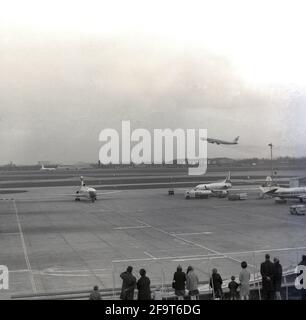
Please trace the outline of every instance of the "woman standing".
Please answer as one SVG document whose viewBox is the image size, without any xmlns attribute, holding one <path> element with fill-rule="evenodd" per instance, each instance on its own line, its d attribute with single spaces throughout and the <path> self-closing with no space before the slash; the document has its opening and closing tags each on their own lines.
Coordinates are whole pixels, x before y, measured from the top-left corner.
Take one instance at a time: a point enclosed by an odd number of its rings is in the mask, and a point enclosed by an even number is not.
<svg viewBox="0 0 306 320">
<path fill-rule="evenodd" d="M 242 269 L 239 276 L 240 286 L 240 299 L 243 300 L 249 300 L 249 295 L 250 289 L 249 285 L 250 277 L 250 273 L 247 269 L 247 264 L 244 260 L 241 264 L 241 267 Z"/>
</svg>

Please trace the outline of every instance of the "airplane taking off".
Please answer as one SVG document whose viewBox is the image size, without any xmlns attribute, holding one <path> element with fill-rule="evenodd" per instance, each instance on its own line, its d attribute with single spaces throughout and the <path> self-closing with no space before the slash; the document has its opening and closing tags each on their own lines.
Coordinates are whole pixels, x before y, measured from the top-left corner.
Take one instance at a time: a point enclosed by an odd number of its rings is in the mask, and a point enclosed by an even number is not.
<svg viewBox="0 0 306 320">
<path fill-rule="evenodd" d="M 266 182 L 265 184 L 260 187 L 261 192 L 265 195 L 266 195 L 280 199 L 284 200 L 291 199 L 297 199 L 301 201 L 299 202 L 306 202 L 306 187 L 280 187 L 271 182 L 272 181 L 271 177 L 267 177 Z"/>
<path fill-rule="evenodd" d="M 232 141 L 226 141 L 218 139 L 212 138 L 203 139 L 201 140 L 205 140 L 209 143 L 220 145 L 220 144 L 229 145 L 234 145 L 238 144 L 239 136 L 238 136 Z"/>
<path fill-rule="evenodd" d="M 44 167 L 44 166 L 43 162 L 41 165 L 41 169 L 39 170 L 44 171 L 54 171 L 57 169 L 55 167 L 49 168 Z"/>
</svg>

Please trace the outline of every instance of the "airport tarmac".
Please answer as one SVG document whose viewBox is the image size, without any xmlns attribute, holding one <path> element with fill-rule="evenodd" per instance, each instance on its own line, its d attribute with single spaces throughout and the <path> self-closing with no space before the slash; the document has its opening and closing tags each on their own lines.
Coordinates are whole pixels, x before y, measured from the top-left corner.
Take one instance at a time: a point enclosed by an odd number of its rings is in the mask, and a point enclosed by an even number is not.
<svg viewBox="0 0 306 320">
<path fill-rule="evenodd" d="M 271 199 L 259 200 L 255 191 L 250 192 L 248 200 L 240 201 L 213 198 L 207 199 L 185 200 L 183 189 L 175 189 L 175 196 L 168 196 L 166 189 L 124 190 L 118 193 L 100 196 L 100 200 L 93 203 L 86 201 L 75 202 L 73 198 L 69 199 L 47 199 L 51 194 L 72 191 L 69 187 L 29 188 L 27 193 L 21 193 L 2 196 L 8 200 L 0 200 L 0 265 L 6 265 L 9 269 L 9 291 L 0 291 L 0 298 L 8 298 L 12 295 L 90 289 L 94 284 L 102 288 L 113 288 L 121 285 L 120 274 L 130 264 L 134 267 L 134 274 L 138 277 L 139 268 L 145 268 L 153 284 L 171 283 L 174 271 L 179 263 L 185 270 L 189 264 L 194 267 L 201 281 L 207 281 L 212 268 L 216 267 L 225 279 L 240 272 L 240 262 L 246 260 L 249 264 L 251 272 L 257 272 L 266 252 L 279 257 L 284 269 L 294 268 L 306 252 L 306 216 L 293 216 L 289 214 L 289 204 L 282 205 L 276 204 Z"/>
</svg>

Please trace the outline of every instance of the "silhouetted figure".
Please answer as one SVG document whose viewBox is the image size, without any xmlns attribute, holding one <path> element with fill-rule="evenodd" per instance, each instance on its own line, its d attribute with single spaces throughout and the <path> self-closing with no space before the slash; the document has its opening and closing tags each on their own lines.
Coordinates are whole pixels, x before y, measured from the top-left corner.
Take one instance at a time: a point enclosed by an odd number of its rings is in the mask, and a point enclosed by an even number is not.
<svg viewBox="0 0 306 320">
<path fill-rule="evenodd" d="M 273 300 L 274 298 L 274 265 L 270 260 L 270 255 L 266 253 L 265 260 L 266 261 L 261 264 L 260 272 L 262 277 L 262 283 L 263 299 L 268 300 Z"/>
<path fill-rule="evenodd" d="M 279 259 L 275 257 L 273 261 L 274 261 L 274 275 L 273 279 L 274 283 L 275 299 L 277 300 L 281 300 L 281 293 L 282 275 L 282 266 L 279 261 Z"/>
<path fill-rule="evenodd" d="M 237 291 L 239 287 L 239 285 L 235 280 L 235 276 L 233 276 L 232 275 L 231 280 L 228 285 L 230 296 L 230 300 L 237 300 L 238 291 Z"/>
<path fill-rule="evenodd" d="M 89 300 L 101 300 L 101 295 L 99 291 L 99 287 L 98 286 L 94 286 L 94 287 L 91 293 L 90 292 Z"/>
<path fill-rule="evenodd" d="M 173 284 L 172 285 L 175 290 L 175 294 L 178 298 L 179 300 L 183 300 L 185 295 L 185 288 L 186 276 L 185 272 L 182 271 L 182 267 L 180 265 L 177 268 L 177 270 L 174 274 L 173 280 Z"/>
<path fill-rule="evenodd" d="M 210 279 L 210 287 L 211 287 L 213 291 L 213 295 L 214 299 L 221 299 L 222 297 L 222 285 L 223 281 L 221 277 L 216 268 L 215 267 L 212 271 L 212 275 Z"/>
<path fill-rule="evenodd" d="M 137 282 L 138 296 L 138 300 L 151 300 L 150 280 L 146 275 L 146 273 L 145 269 L 141 269 L 139 272 L 141 277 L 140 278 Z"/>
<path fill-rule="evenodd" d="M 130 265 L 125 272 L 121 273 L 120 277 L 121 277 L 122 281 L 123 279 L 121 292 L 120 299 L 123 300 L 133 300 L 134 298 L 134 292 L 136 285 L 136 278 L 132 275 L 132 271 L 133 269 Z"/>
</svg>

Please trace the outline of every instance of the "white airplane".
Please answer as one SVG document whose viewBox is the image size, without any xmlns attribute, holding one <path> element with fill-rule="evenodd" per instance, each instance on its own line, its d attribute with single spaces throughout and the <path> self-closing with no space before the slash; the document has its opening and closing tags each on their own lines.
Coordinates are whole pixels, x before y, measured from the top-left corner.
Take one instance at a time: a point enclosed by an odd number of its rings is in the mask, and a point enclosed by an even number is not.
<svg viewBox="0 0 306 320">
<path fill-rule="evenodd" d="M 39 170 L 44 171 L 54 171 L 57 169 L 55 167 L 49 168 L 51 167 L 46 168 L 46 166 L 45 168 L 43 162 L 41 165 L 41 169 Z"/>
<path fill-rule="evenodd" d="M 82 197 L 83 198 L 84 198 L 93 202 L 94 202 L 97 200 L 97 196 L 100 195 L 108 194 L 113 193 L 117 193 L 121 191 L 113 191 L 98 193 L 96 189 L 92 187 L 86 186 L 86 185 L 82 176 L 80 178 L 81 182 L 81 186 L 79 190 L 76 191 L 75 196 L 75 201 L 80 201 Z"/>
<path fill-rule="evenodd" d="M 231 175 L 229 171 L 228 175 L 224 181 L 206 184 L 200 184 L 198 185 L 194 188 L 185 192 L 185 197 L 186 199 L 195 198 L 206 198 L 214 194 L 214 195 L 225 196 L 227 195 L 228 191 L 232 186 L 231 179 Z"/>
<path fill-rule="evenodd" d="M 226 190 L 232 187 L 231 178 L 231 174 L 229 171 L 228 175 L 224 181 L 212 183 L 204 184 L 200 184 L 198 185 L 193 189 L 198 190 Z"/>
<path fill-rule="evenodd" d="M 226 141 L 218 139 L 213 138 L 209 138 L 205 139 L 204 138 L 201 140 L 205 140 L 209 143 L 220 145 L 220 144 L 229 145 L 234 145 L 238 144 L 239 136 L 238 136 L 232 141 Z"/>
<path fill-rule="evenodd" d="M 275 184 L 271 178 L 272 177 L 267 177 L 266 182 L 265 184 L 260 187 L 261 192 L 265 195 L 285 200 L 290 199 L 297 199 L 301 201 L 299 202 L 306 202 L 306 187 L 280 187 Z"/>
</svg>

